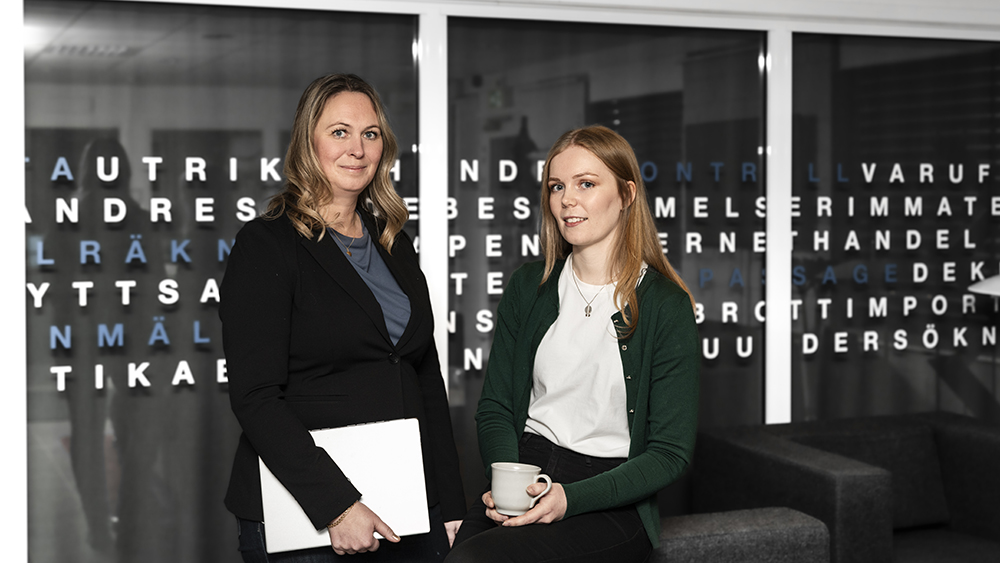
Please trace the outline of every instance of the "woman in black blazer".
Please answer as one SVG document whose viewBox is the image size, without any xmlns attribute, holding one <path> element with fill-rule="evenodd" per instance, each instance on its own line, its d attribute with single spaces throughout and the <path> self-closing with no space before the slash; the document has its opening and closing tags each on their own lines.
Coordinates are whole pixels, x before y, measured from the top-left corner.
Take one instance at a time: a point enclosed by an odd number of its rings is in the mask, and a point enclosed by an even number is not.
<svg viewBox="0 0 1000 563">
<path fill-rule="evenodd" d="M 262 216 L 245 225 L 236 237 L 222 285 L 221 317 L 232 408 L 243 428 L 225 504 L 240 520 L 240 548 L 246 561 L 268 561 L 264 546 L 258 456 L 296 499 L 317 530 L 328 527 L 332 548 L 283 553 L 281 561 L 338 561 L 342 555 L 368 552 L 363 560 L 441 560 L 446 553 L 466 510 L 447 400 L 432 332 L 433 320 L 426 283 L 410 238 L 401 229 L 407 218 L 406 207 L 393 188 L 389 176 L 398 148 L 376 91 L 355 75 L 330 75 L 315 80 L 300 98 L 284 168 L 287 183 Z M 360 499 L 361 495 L 324 450 L 315 446 L 308 430 L 403 418 L 418 418 L 432 532 L 400 540 Z M 381 546 L 372 534 L 377 531 L 390 542 Z"/>
</svg>

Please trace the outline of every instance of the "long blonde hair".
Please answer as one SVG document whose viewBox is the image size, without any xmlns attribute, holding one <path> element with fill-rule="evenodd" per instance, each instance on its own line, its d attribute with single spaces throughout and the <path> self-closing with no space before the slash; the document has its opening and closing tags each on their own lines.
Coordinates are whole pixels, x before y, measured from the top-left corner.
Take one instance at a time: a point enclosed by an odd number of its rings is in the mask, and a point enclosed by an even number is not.
<svg viewBox="0 0 1000 563">
<path fill-rule="evenodd" d="M 625 205 L 615 233 L 615 242 L 610 258 L 610 272 L 617 283 L 613 298 L 626 323 L 623 337 L 631 335 L 636 326 L 638 313 L 636 288 L 641 274 L 643 261 L 686 291 L 694 308 L 695 302 L 693 295 L 663 253 L 647 198 L 644 184 L 635 154 L 628 142 L 620 135 L 607 127 L 595 125 L 566 132 L 557 139 L 547 155 L 542 176 L 540 205 L 542 219 L 540 242 L 545 259 L 545 266 L 542 283 L 546 282 L 553 271 L 556 261 L 566 257 L 573 248 L 562 236 L 548 202 L 550 193 L 548 185 L 552 159 L 573 145 L 584 148 L 601 161 L 615 176 L 620 199 Z M 635 184 L 635 193 L 633 198 L 629 182 Z M 625 314 L 625 304 L 630 304 L 630 315 Z"/>
<path fill-rule="evenodd" d="M 390 176 L 398 151 L 397 140 L 390 127 L 385 109 L 375 89 L 361 78 L 352 74 L 330 74 L 314 80 L 306 89 L 300 98 L 293 123 L 290 142 L 283 167 L 286 179 L 282 190 L 271 199 L 263 216 L 272 220 L 286 213 L 298 232 L 306 238 L 321 240 L 326 230 L 326 224 L 318 210 L 332 198 L 331 186 L 321 167 L 313 145 L 313 133 L 327 101 L 332 97 L 343 92 L 355 92 L 365 94 L 371 101 L 376 114 L 383 141 L 382 155 L 372 182 L 359 194 L 359 201 L 370 201 L 372 214 L 386 223 L 378 242 L 390 252 L 396 237 L 409 217 L 405 204 L 393 187 Z"/>
</svg>

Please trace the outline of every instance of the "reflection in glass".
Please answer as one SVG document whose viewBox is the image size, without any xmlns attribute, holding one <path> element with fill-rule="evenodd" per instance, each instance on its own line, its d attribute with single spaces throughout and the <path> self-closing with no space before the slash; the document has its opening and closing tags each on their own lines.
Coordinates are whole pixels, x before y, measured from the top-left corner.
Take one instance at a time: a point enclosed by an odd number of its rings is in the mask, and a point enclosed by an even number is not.
<svg viewBox="0 0 1000 563">
<path fill-rule="evenodd" d="M 763 296 L 764 243 L 755 244 L 755 233 L 764 231 L 757 200 L 763 196 L 764 174 L 760 149 L 763 133 L 762 75 L 758 63 L 764 41 L 761 33 L 626 26 L 449 18 L 450 194 L 454 201 L 450 210 L 450 389 L 467 490 L 476 493 L 484 484 L 476 447 L 474 416 L 494 329 L 496 308 L 509 275 L 523 262 L 540 259 L 537 244 L 540 166 L 552 142 L 566 130 L 597 122 L 612 128 L 629 140 L 638 155 L 666 252 L 704 309 L 700 330 L 705 343 L 701 412 L 703 426 L 762 422 L 763 323 L 753 314 Z"/>
<path fill-rule="evenodd" d="M 402 196 L 416 197 L 416 165 L 410 148 L 416 141 L 416 74 L 411 50 L 415 32 L 415 17 L 108 2 L 33 1 L 25 4 L 26 56 L 27 223 L 29 480 L 29 554 L 35 562 L 76 561 L 239 561 L 233 519 L 221 504 L 239 431 L 229 407 L 217 310 L 218 286 L 233 237 L 242 224 L 260 212 L 279 185 L 292 116 L 302 89 L 315 77 L 332 72 L 355 72 L 374 84 L 382 96 L 403 150 L 396 184 Z"/>
<path fill-rule="evenodd" d="M 996 43 L 813 35 L 794 37 L 794 194 L 799 201 L 794 224 L 793 291 L 798 303 L 794 325 L 793 419 L 806 420 L 861 415 L 946 410 L 1000 421 L 1000 395 L 996 365 L 997 300 L 966 291 L 970 284 L 998 273 L 997 211 L 994 202 L 998 186 L 995 95 L 1000 76 L 995 67 L 1000 48 Z"/>
</svg>

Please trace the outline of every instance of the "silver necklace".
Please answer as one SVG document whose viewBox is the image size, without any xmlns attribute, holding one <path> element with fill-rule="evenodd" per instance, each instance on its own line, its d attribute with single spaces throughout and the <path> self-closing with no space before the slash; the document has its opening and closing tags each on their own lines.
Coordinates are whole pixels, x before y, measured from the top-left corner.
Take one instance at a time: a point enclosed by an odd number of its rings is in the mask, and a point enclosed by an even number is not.
<svg viewBox="0 0 1000 563">
<path fill-rule="evenodd" d="M 585 297 L 580 287 L 575 271 L 570 267 L 575 286 L 586 304 L 585 310 L 585 316 L 590 317 L 592 312 L 592 308 L 591 304 L 603 291 L 607 284 L 601 287 L 601 289 L 589 300 Z"/>
</svg>

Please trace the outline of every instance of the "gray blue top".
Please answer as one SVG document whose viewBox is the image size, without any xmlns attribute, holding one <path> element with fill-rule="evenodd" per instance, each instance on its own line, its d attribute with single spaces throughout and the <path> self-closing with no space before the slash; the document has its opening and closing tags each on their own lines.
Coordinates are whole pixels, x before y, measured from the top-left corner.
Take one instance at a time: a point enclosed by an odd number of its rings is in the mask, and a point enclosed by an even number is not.
<svg viewBox="0 0 1000 563">
<path fill-rule="evenodd" d="M 362 220 L 362 236 L 358 238 L 346 237 L 328 226 L 329 235 L 335 238 L 337 245 L 372 292 L 381 307 L 387 330 L 394 345 L 399 341 L 410 318 L 410 304 L 408 296 L 404 293 L 376 249 Z M 346 254 L 349 247 L 350 255 Z"/>
</svg>

